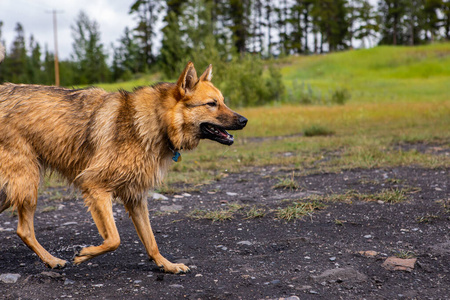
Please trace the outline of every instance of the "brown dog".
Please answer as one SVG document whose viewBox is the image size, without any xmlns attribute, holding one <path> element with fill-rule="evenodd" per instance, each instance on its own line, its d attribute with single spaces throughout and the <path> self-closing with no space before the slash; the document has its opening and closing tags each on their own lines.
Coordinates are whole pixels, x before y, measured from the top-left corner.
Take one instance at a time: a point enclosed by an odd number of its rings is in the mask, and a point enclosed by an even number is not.
<svg viewBox="0 0 450 300">
<path fill-rule="evenodd" d="M 189 271 L 188 267 L 182 264 L 172 264 L 160 254 L 149 222 L 147 204 L 147 190 L 160 183 L 172 159 L 177 160 L 181 150 L 193 150 L 201 139 L 210 139 L 230 146 L 233 142 L 233 136 L 226 131 L 241 129 L 247 124 L 247 119 L 227 108 L 221 92 L 211 84 L 212 70 L 211 64 L 198 79 L 193 65 L 190 61 L 176 83 L 160 83 L 154 86 L 138 88 L 132 94 L 125 91 L 110 94 L 99 88 L 76 90 L 45 86 L 5 84 L 0 86 L 0 213 L 12 205 L 17 210 L 19 219 L 17 233 L 29 248 L 33 250 L 48 267 L 63 268 L 67 262 L 51 255 L 38 243 L 35 237 L 33 222 L 40 178 L 44 170 L 49 168 L 57 171 L 81 190 L 85 201 L 104 241 L 102 245 L 83 248 L 74 259 L 74 263 L 78 264 L 106 252 L 115 250 L 120 245 L 120 238 L 113 218 L 112 199 L 117 197 L 122 200 L 151 259 L 167 272 L 176 273 Z"/>
</svg>

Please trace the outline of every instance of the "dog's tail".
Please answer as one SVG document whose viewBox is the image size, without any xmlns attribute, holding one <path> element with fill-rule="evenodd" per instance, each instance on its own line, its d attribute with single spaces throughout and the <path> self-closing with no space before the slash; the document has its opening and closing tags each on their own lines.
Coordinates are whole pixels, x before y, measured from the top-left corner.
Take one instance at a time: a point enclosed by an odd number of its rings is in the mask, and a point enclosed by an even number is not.
<svg viewBox="0 0 450 300">
<path fill-rule="evenodd" d="M 5 56 L 5 48 L 0 42 L 0 63 L 2 62 Z"/>
</svg>

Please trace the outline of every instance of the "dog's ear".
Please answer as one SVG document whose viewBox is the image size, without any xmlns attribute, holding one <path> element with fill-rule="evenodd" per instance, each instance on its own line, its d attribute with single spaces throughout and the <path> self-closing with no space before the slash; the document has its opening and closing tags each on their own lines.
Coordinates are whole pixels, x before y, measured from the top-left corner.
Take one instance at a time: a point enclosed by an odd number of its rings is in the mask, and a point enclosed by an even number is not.
<svg viewBox="0 0 450 300">
<path fill-rule="evenodd" d="M 177 84 L 183 96 L 191 90 L 192 90 L 198 81 L 197 75 L 196 71 L 192 62 L 188 62 L 188 63 L 178 79 Z"/>
<path fill-rule="evenodd" d="M 199 80 L 202 81 L 211 81 L 212 77 L 212 64 L 210 64 L 207 68 L 202 75 L 201 75 Z"/>
</svg>

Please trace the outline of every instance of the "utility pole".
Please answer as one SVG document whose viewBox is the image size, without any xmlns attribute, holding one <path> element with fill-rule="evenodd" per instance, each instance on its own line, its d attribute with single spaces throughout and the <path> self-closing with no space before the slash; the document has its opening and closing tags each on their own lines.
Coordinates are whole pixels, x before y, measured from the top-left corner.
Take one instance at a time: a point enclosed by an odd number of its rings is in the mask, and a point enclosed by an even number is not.
<svg viewBox="0 0 450 300">
<path fill-rule="evenodd" d="M 55 76 L 55 85 L 58 86 L 60 85 L 59 68 L 58 52 L 57 33 L 57 13 L 62 13 L 62 11 L 58 11 L 54 9 L 54 10 L 50 11 L 46 11 L 53 14 L 53 21 L 54 41 L 54 58 Z"/>
</svg>

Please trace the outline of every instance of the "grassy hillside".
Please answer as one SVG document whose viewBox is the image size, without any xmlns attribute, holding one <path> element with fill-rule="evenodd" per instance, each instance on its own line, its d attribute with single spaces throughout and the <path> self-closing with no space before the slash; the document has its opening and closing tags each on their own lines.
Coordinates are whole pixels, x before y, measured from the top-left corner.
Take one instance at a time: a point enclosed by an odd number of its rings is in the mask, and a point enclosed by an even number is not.
<svg viewBox="0 0 450 300">
<path fill-rule="evenodd" d="M 288 87 L 292 87 L 295 82 L 304 82 L 312 87 L 325 93 L 334 88 L 339 87 L 346 88 L 352 96 L 351 102 L 360 102 L 436 101 L 448 100 L 450 93 L 450 43 L 411 47 L 398 47 L 386 46 L 369 49 L 348 51 L 329 55 L 319 55 L 304 57 L 293 57 L 285 59 L 282 71 L 283 77 Z"/>
</svg>

